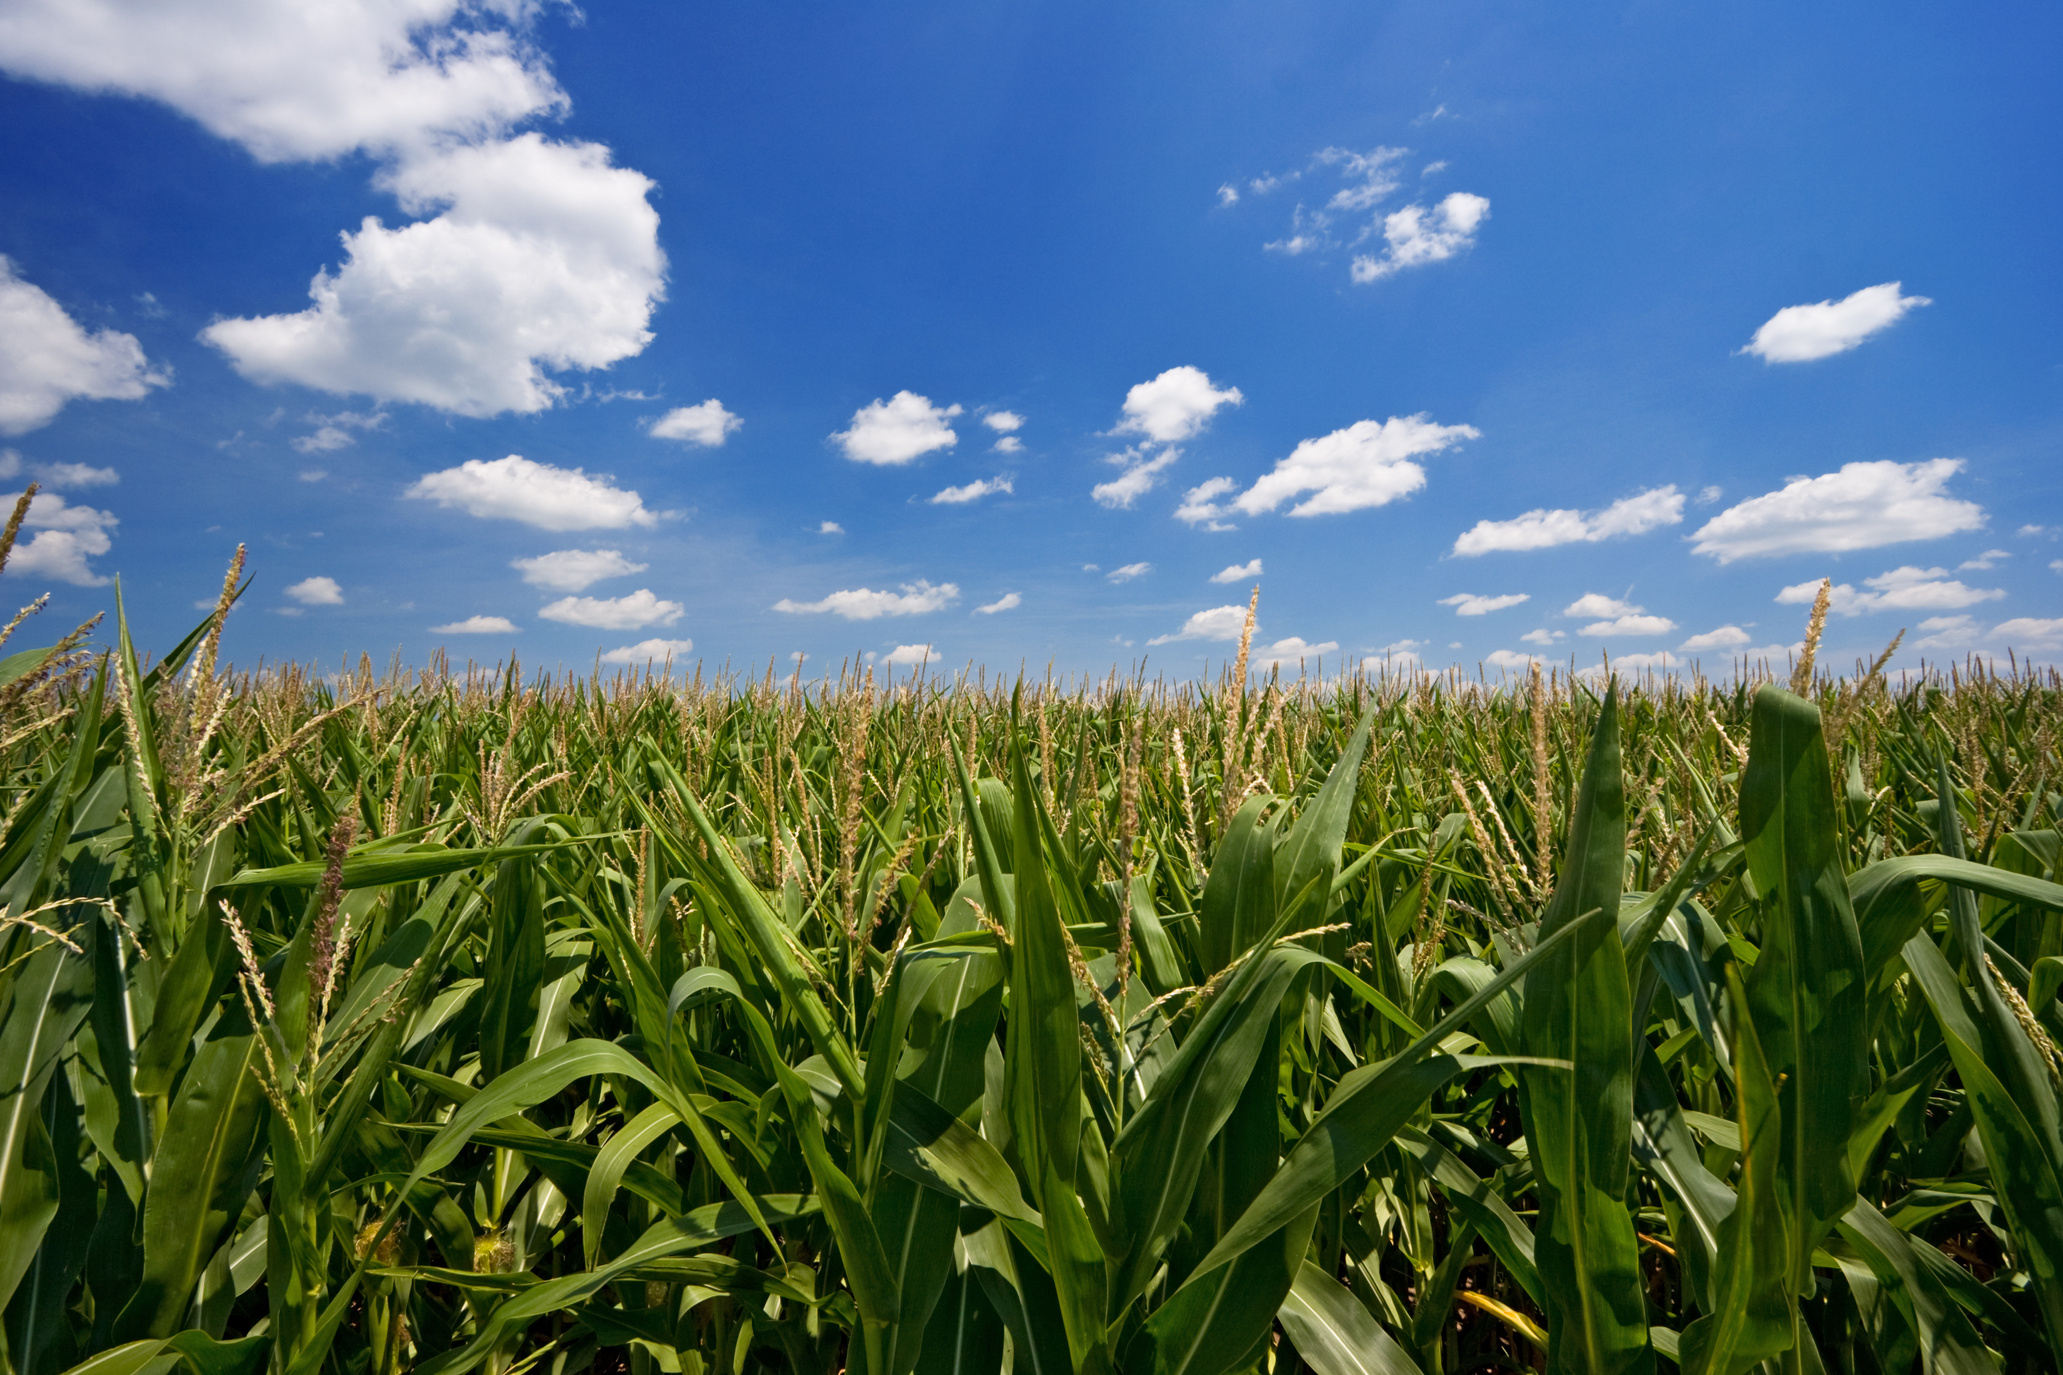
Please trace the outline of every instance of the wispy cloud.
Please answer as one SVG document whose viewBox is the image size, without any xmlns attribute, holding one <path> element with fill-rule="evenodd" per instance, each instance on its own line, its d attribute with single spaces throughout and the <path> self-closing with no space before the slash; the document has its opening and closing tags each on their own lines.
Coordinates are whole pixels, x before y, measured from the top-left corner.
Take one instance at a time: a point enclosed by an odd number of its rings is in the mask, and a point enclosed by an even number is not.
<svg viewBox="0 0 2063 1375">
<path fill-rule="evenodd" d="M 1015 609 L 1022 605 L 1022 596 L 1014 591 L 1005 594 L 996 601 L 976 607 L 975 614 L 990 615 Z"/>
<path fill-rule="evenodd" d="M 1149 562 L 1140 561 L 1115 568 L 1105 575 L 1109 582 L 1121 584 L 1152 572 L 1154 566 Z"/>
<path fill-rule="evenodd" d="M 1462 593 L 1441 599 L 1438 604 L 1454 606 L 1458 616 L 1479 616 L 1525 603 L 1530 600 L 1530 594 L 1520 593 L 1496 595 L 1482 595 Z"/>
<path fill-rule="evenodd" d="M 1210 582 L 1222 584 L 1238 582 L 1263 576 L 1263 561 L 1257 557 L 1244 564 L 1231 565 L 1211 576 Z"/>
<path fill-rule="evenodd" d="M 996 493 L 1014 494 L 1012 479 L 1006 475 L 991 479 L 974 481 L 960 486 L 949 486 L 930 498 L 927 504 L 967 504 Z"/>
</svg>

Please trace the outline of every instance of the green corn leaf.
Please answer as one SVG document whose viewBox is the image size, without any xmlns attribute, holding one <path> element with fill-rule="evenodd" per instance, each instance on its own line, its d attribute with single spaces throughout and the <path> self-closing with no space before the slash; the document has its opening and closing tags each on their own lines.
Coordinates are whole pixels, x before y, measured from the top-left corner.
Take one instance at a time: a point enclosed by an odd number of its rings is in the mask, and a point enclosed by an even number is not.
<svg viewBox="0 0 2063 1375">
<path fill-rule="evenodd" d="M 1904 962 L 1934 1014 L 1963 1085 L 1966 1103 L 1972 1111 L 1994 1182 L 1996 1196 L 2010 1224 L 2034 1298 L 2044 1318 L 2052 1351 L 2063 1366 L 2063 1253 L 2063 1181 L 2059 1181 L 2056 1158 L 2039 1127 L 1987 1061 L 1982 1033 L 1966 992 L 1942 953 L 1924 933 L 1910 938 L 1903 952 Z"/>
<path fill-rule="evenodd" d="M 138 1094 L 162 1096 L 170 1092 L 175 1077 L 192 1050 L 191 1039 L 206 1014 L 231 979 L 237 957 L 222 910 L 214 903 L 204 903 L 160 980 L 151 1025 L 138 1044 L 134 1083 Z"/>
<path fill-rule="evenodd" d="M 1150 1370 L 1156 1375 L 1218 1375 L 1254 1360 L 1293 1284 L 1309 1245 L 1319 1208 L 1314 1204 L 1220 1266 L 1200 1265 L 1196 1274 L 1150 1316 L 1125 1352 L 1127 1369 Z"/>
<path fill-rule="evenodd" d="M 1005 1326 L 972 1267 L 966 1263 L 965 1247 L 957 1247 L 956 1269 L 949 1277 L 923 1333 L 921 1351 L 914 1364 L 915 1375 L 989 1375 L 1000 1367 Z"/>
<path fill-rule="evenodd" d="M 1319 1375 L 1422 1375 L 1419 1367 L 1351 1292 L 1308 1260 L 1303 1262 L 1277 1316 L 1299 1356 Z"/>
<path fill-rule="evenodd" d="M 1713 1295 L 1711 1276 L 1717 1259 L 1721 1226 L 1737 1204 L 1734 1191 L 1710 1172 L 1692 1138 L 1674 1088 L 1653 1049 L 1643 1046 L 1635 1089 L 1634 1119 L 1631 1143 L 1633 1158 L 1673 1197 L 1680 1219 L 1674 1231 L 1687 1282 L 1700 1305 L 1710 1311 Z"/>
<path fill-rule="evenodd" d="M 1886 1221 L 1879 1209 L 1860 1199 L 1837 1225 L 1839 1232 L 1861 1254 L 1884 1286 L 1902 1290 L 1901 1308 L 1910 1316 L 1925 1375 L 1995 1375 L 2000 1366 L 1996 1356 L 1986 1348 L 1961 1308 L 1944 1292 L 1938 1279 L 1917 1254 L 1919 1248 Z"/>
<path fill-rule="evenodd" d="M 1711 1282 L 1711 1310 L 1683 1332 L 1679 1360 L 1684 1375 L 1741 1375 L 1765 1359 L 1796 1348 L 1800 1323 L 1788 1276 L 1791 1231 L 1796 1221 L 1785 1213 L 1781 1176 L 1786 1144 L 1779 1096 L 1751 1019 L 1736 1015 L 1734 1059 L 1738 1092 L 1737 1125 L 1744 1148 L 1735 1206 L 1720 1225 Z M 1748 999 L 1736 969 L 1729 964 L 1727 975 L 1735 1008 L 1745 1007 Z"/>
<path fill-rule="evenodd" d="M 1238 808 L 1218 845 L 1198 909 L 1202 961 L 1206 977 L 1222 969 L 1276 923 L 1277 900 L 1274 876 L 1275 832 L 1284 816 L 1279 807 L 1266 821 L 1263 816 L 1276 800 L 1266 795 L 1249 798 Z"/>
<path fill-rule="evenodd" d="M 1120 1310 L 1143 1292 L 1189 1210 L 1208 1147 L 1231 1116 L 1272 1031 L 1281 1002 L 1296 975 L 1322 958 L 1300 946 L 1275 947 L 1248 960 L 1228 981 L 1155 1081 L 1147 1101 L 1126 1125 L 1116 1144 L 1120 1207 L 1132 1249 L 1114 1297 Z"/>
<path fill-rule="evenodd" d="M 8 1354 L 15 1369 L 29 1375 L 58 1371 L 75 1342 L 65 1310 L 66 1300 L 83 1267 L 100 1205 L 96 1181 L 81 1164 L 82 1135 L 68 1075 L 54 1074 L 44 1097 L 41 1123 L 50 1145 L 59 1208 L 44 1232 L 43 1241 L 6 1310 Z"/>
<path fill-rule="evenodd" d="M 653 1261 L 695 1250 L 756 1229 L 760 1217 L 783 1223 L 816 1213 L 816 1201 L 792 1196 L 769 1195 L 755 1199 L 750 1210 L 736 1200 L 699 1208 L 680 1217 L 658 1222 L 609 1265 L 530 1286 L 495 1310 L 474 1337 L 463 1349 L 417 1364 L 418 1375 L 463 1375 L 487 1359 L 507 1335 L 552 1312 L 573 1307 L 616 1281 L 618 1277 Z"/>
<path fill-rule="evenodd" d="M 1024 1201 L 1015 1175 L 992 1144 L 912 1085 L 904 1084 L 894 1099 L 885 1162 L 889 1168 L 913 1181 L 1004 1218 L 1043 1228 L 1042 1216 Z"/>
<path fill-rule="evenodd" d="M 1006 1029 L 1005 1055 L 1007 1096 L 1014 1145 L 1035 1201 L 1045 1208 L 1044 1193 L 1050 1178 L 1073 1190 L 1080 1128 L 1082 1048 L 1073 974 L 1070 969 L 1060 915 L 1046 871 L 1046 852 L 1038 820 L 1040 802 L 1020 748 L 1013 747 L 1016 918 L 1012 933 L 1010 984 L 1011 1010 Z"/>
<path fill-rule="evenodd" d="M 1916 854 L 1880 860 L 1860 870 L 1849 880 L 1856 918 L 1862 934 L 1866 967 L 1873 985 L 1898 971 L 1896 960 L 1908 940 L 1922 928 L 1932 910 L 1923 887 L 1927 882 L 1945 884 L 2050 911 L 2063 911 L 2063 886 L 2037 877 L 1942 854 Z"/>
<path fill-rule="evenodd" d="M 1016 1375 L 1072 1375 L 1072 1357 L 1054 1280 L 1000 1222 L 991 1220 L 968 1231 L 964 1226 L 962 1240 L 972 1270 L 1011 1336 L 1017 1360 Z"/>
<path fill-rule="evenodd" d="M 454 850 L 438 845 L 419 845 L 400 850 L 386 847 L 356 850 L 347 854 L 341 871 L 341 887 L 346 890 L 373 889 L 437 878 L 489 864 L 545 855 L 591 841 L 594 837 L 579 837 L 557 842 Z M 327 868 L 323 861 L 309 861 L 265 868 L 241 870 L 218 885 L 227 889 L 253 887 L 316 888 Z"/>
<path fill-rule="evenodd" d="M 593 1270 L 600 1256 L 606 1217 L 626 1171 L 640 1152 L 681 1122 L 679 1115 L 665 1103 L 655 1103 L 637 1114 L 608 1140 L 597 1154 L 588 1173 L 582 1204 L 583 1250 L 588 1267 Z"/>
<path fill-rule="evenodd" d="M 1202 1273 L 1226 1262 L 1279 1229 L 1345 1182 L 1382 1148 L 1433 1092 L 1456 1076 L 1476 1068 L 1541 1062 L 1518 1057 L 1428 1056 L 1432 1048 L 1461 1027 L 1545 957 L 1599 926 L 1610 932 L 1609 915 L 1599 910 L 1570 922 L 1506 968 L 1403 1051 L 1385 1062 L 1356 1069 L 1343 1077 L 1318 1118 L 1291 1150 L 1270 1183 L 1197 1266 Z"/>
<path fill-rule="evenodd" d="M 91 946 L 98 921 L 87 921 L 74 929 L 87 950 L 75 955 L 57 940 L 34 934 L 40 946 L 12 971 L 0 974 L 0 1306 L 4 1306 L 37 1255 L 46 1229 L 59 1208 L 58 1164 L 41 1118 L 46 1090 L 65 1045 L 87 1016 L 95 990 Z"/>
<path fill-rule="evenodd" d="M 1049 1253 L 1049 1267 L 1068 1340 L 1072 1369 L 1079 1375 L 1107 1375 L 1112 1369 L 1106 1334 L 1108 1287 L 1104 1255 L 1079 1194 L 1054 1170 L 1054 1156 L 1049 1153 L 1044 1215 Z"/>
<path fill-rule="evenodd" d="M 1498 1194 L 1492 1181 L 1478 1177 L 1462 1161 L 1416 1126 L 1405 1126 L 1396 1133 L 1397 1146 L 1417 1160 L 1421 1169 L 1439 1185 L 1450 1206 L 1483 1238 L 1494 1254 L 1537 1305 L 1541 1300 L 1542 1286 L 1537 1267 L 1535 1243 L 1531 1230 Z"/>
<path fill-rule="evenodd" d="M 955 1281 L 952 1265 L 961 1209 L 960 1200 L 898 1173 L 876 1179 L 870 1206 L 900 1301 L 895 1320 L 885 1342 L 891 1375 L 906 1375 L 917 1365 L 925 1343 L 929 1341 L 934 1306 L 949 1292 Z M 962 1282 L 958 1299 L 965 1302 L 967 1286 Z M 900 1088 L 895 1095 L 898 1102 L 904 1096 Z"/>
<path fill-rule="evenodd" d="M 150 1187 L 143 1202 L 143 1266 L 141 1281 L 123 1307 L 113 1330 L 120 1341 L 171 1336 L 182 1323 L 196 1282 L 242 1210 L 252 1181 L 250 1166 L 262 1147 L 269 1108 L 256 1075 L 266 1071 L 256 1037 L 238 1005 L 217 1022 L 182 1078 L 153 1155 Z"/>
<path fill-rule="evenodd" d="M 174 1357 L 178 1366 L 197 1375 L 255 1375 L 264 1365 L 268 1344 L 263 1336 L 246 1337 L 235 1341 L 219 1341 L 200 1331 L 187 1330 L 165 1338 L 137 1340 L 106 1350 L 70 1368 L 64 1375 L 140 1375 L 159 1361 Z"/>
<path fill-rule="evenodd" d="M 830 1016 L 791 949 L 786 929 L 737 864 L 728 843 L 718 833 L 684 781 L 663 761 L 654 759 L 651 766 L 665 776 L 708 850 L 710 869 L 725 900 L 724 909 L 738 924 L 759 959 L 762 969 L 773 978 L 789 1011 L 798 1018 L 815 1047 L 856 1104 L 864 1103 L 864 1086 L 852 1050 L 834 1026 Z"/>
<path fill-rule="evenodd" d="M 1811 1257 L 1814 1246 L 1853 1203 L 1856 1181 L 1849 1171 L 1847 1147 L 1868 1089 L 1869 1022 L 1862 948 L 1842 864 L 1830 766 L 1816 706 L 1767 684 L 1754 699 L 1749 761 L 1741 791 L 1741 825 L 1750 871 L 1765 900 L 1759 954 L 1746 979 L 1747 1006 L 1778 1091 L 1783 1140 L 1779 1177 L 1790 1227 L 1790 1283 L 1800 1296 L 1812 1293 Z"/>
<path fill-rule="evenodd" d="M 1614 924 L 1600 924 L 1559 950 L 1528 975 L 1521 1017 L 1521 1042 L 1528 1055 L 1574 1062 L 1575 1074 L 1533 1071 L 1523 1074 L 1526 1135 L 1542 1196 L 1535 1241 L 1548 1318 L 1550 1375 L 1628 1375 L 1653 1369 L 1635 1230 L 1625 1203 L 1632 1114 L 1632 1013 L 1625 952 Z M 1599 911 L 1617 917 L 1623 885 L 1625 819 L 1616 683 L 1607 692 L 1594 734 L 1569 831 L 1567 852 L 1553 899 L 1539 927 L 1543 936 L 1555 934 L 1586 912 Z"/>
<path fill-rule="evenodd" d="M 1354 805 L 1362 759 L 1365 753 L 1376 708 L 1370 707 L 1362 716 L 1348 742 L 1315 795 L 1283 837 L 1272 859 L 1276 909 L 1282 910 L 1314 880 L 1323 877 L 1328 895 L 1340 870 L 1342 850 Z M 1325 923 L 1325 904 L 1321 902 L 1304 920 L 1309 926 Z"/>
</svg>

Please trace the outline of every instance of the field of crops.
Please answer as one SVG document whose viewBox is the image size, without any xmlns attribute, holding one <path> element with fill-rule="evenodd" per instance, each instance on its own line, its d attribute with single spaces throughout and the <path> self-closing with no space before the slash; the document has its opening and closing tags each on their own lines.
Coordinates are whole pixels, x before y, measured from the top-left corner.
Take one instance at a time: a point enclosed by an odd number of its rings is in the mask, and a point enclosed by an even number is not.
<svg viewBox="0 0 2063 1375">
<path fill-rule="evenodd" d="M 116 622 L 105 653 L 35 651 L 0 662 L 0 1284 L 7 1370 L 29 1375 L 691 1372 L 1445 1375 L 1463 1371 L 1896 1373 L 2058 1370 L 2063 1339 L 2063 891 L 2056 881 L 2063 685 L 2050 673 L 1704 681 L 1523 680 L 1501 691 L 1442 678 L 1193 684 L 739 679 L 529 679 L 510 673 L 230 674 L 215 661 L 220 613 L 152 662 Z"/>
</svg>

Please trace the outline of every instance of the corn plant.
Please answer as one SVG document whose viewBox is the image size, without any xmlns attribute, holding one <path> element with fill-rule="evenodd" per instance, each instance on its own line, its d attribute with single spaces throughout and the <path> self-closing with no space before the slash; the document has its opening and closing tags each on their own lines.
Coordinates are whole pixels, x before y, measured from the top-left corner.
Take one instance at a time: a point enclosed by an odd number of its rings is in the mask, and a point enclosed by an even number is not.
<svg viewBox="0 0 2063 1375">
<path fill-rule="evenodd" d="M 2057 884 L 2058 679 L 1972 664 L 1891 684 L 1880 670 L 1617 682 L 1550 672 L 1502 688 L 1449 676 L 1251 682 L 1243 657 L 1214 684 L 920 681 L 556 677 L 474 669 L 237 672 L 216 662 L 221 623 L 243 584 L 234 564 L 215 613 L 155 664 L 138 657 L 125 622 L 90 660 L 77 637 L 0 663 L 0 1294 L 9 1371 L 234 1375 L 574 1372 L 1383 1372 L 1952 1372 L 2055 1369 L 2063 1326 L 2063 887 Z"/>
</svg>

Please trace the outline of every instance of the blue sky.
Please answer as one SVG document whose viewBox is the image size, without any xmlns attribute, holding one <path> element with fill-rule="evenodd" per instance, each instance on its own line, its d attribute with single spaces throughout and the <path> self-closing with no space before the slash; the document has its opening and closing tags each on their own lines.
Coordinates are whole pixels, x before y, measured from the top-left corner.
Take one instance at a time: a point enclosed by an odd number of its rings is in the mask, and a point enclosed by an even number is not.
<svg viewBox="0 0 2063 1375">
<path fill-rule="evenodd" d="M 46 485 L 4 579 L 69 623 L 124 596 L 145 644 L 164 645 L 197 619 L 239 540 L 256 579 L 226 641 L 236 661 L 432 654 L 577 667 L 664 651 L 742 666 L 806 653 L 811 676 L 853 655 L 1092 674 L 1139 660 L 1181 677 L 1227 657 L 1256 582 L 1263 657 L 1522 668 L 1525 656 L 1713 668 L 1797 641 L 1818 578 L 1838 584 L 1826 652 L 1845 664 L 1908 628 L 1900 665 L 1990 651 L 2063 658 L 2063 278 L 2053 270 L 2063 99 L 2047 62 L 2063 32 L 2054 7 L 1342 5 L 559 5 L 353 0 L 303 8 L 253 0 L 7 0 L 0 21 L 0 469 Z"/>
</svg>

